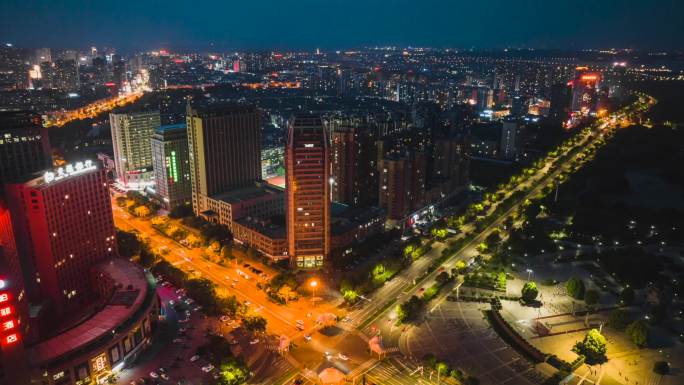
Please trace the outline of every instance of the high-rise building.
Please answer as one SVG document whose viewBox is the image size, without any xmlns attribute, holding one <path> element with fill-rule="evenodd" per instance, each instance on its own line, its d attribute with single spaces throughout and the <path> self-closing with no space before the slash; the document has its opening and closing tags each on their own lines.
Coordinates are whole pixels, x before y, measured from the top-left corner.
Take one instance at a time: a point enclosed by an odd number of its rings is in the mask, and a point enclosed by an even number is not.
<svg viewBox="0 0 684 385">
<path fill-rule="evenodd" d="M 118 114 L 110 113 L 110 122 L 114 156 L 117 178 L 120 183 L 128 188 L 135 189 L 143 189 L 150 184 L 153 175 L 152 168 L 152 153 L 150 141 L 156 129 L 160 127 L 160 115 L 159 111 L 127 113 Z"/>
<path fill-rule="evenodd" d="M 501 127 L 500 154 L 501 157 L 505 159 L 515 159 L 517 156 L 518 138 L 517 140 L 518 127 L 518 123 L 514 121 L 503 121 Z"/>
<path fill-rule="evenodd" d="M 440 138 L 435 141 L 433 152 L 433 166 L 431 178 L 432 183 L 448 182 L 449 186 L 453 188 L 464 185 L 468 180 L 468 171 L 469 166 L 468 162 L 466 142 L 461 138 Z"/>
<path fill-rule="evenodd" d="M 550 95 L 550 102 L 549 117 L 558 120 L 564 120 L 568 119 L 570 113 L 571 95 L 571 88 L 567 84 L 561 83 L 556 83 L 551 86 Z"/>
<path fill-rule="evenodd" d="M 425 182 L 426 164 L 425 157 L 421 152 L 407 156 L 390 156 L 382 159 L 378 166 L 380 172 L 379 191 L 379 205 L 386 210 L 388 220 L 393 221 L 399 221 L 403 219 L 413 211 L 419 209 L 423 203 L 425 191 Z"/>
<path fill-rule="evenodd" d="M 598 99 L 598 92 L 601 80 L 601 74 L 597 72 L 592 72 L 586 67 L 577 67 L 575 70 L 575 77 L 572 83 L 573 90 L 572 93 L 572 110 L 583 115 L 587 115 L 596 111 Z"/>
<path fill-rule="evenodd" d="M 330 211 L 331 207 L 330 194 L 330 159 L 327 129 L 318 115 L 297 115 L 290 121 L 286 151 L 286 212 L 288 251 L 292 266 L 301 269 L 316 269 L 322 266 L 330 251 Z"/>
<path fill-rule="evenodd" d="M 233 190 L 252 186 L 261 179 L 261 161 L 260 157 L 261 135 L 261 116 L 259 110 L 253 105 L 226 104 L 206 106 L 189 104 L 187 111 L 187 126 L 192 196 L 193 210 L 198 216 L 209 209 L 209 197 Z"/>
<path fill-rule="evenodd" d="M 332 200 L 338 202 L 357 207 L 368 207 L 377 201 L 377 195 L 373 192 L 377 191 L 377 152 L 374 133 L 365 126 L 343 126 L 333 128 L 331 135 L 332 139 L 331 153 L 332 173 Z"/>
<path fill-rule="evenodd" d="M 73 59 L 61 59 L 54 62 L 53 76 L 52 83 L 52 87 L 65 92 L 78 92 L 80 88 L 80 79 L 78 62 Z"/>
<path fill-rule="evenodd" d="M 11 181 L 21 176 L 43 170 L 51 165 L 51 155 L 47 131 L 42 125 L 40 115 L 26 111 L 0 111 L 0 184 Z M 0 187 L 0 198 L 3 191 Z"/>
<path fill-rule="evenodd" d="M 50 299 L 57 309 L 57 314 L 63 314 L 87 303 L 97 296 L 90 281 L 86 279 L 92 266 L 99 262 L 116 255 L 116 242 L 109 191 L 104 169 L 92 161 L 66 165 L 53 171 L 47 171 L 41 176 L 31 176 L 20 182 L 6 184 L 5 188 L 18 252 L 22 257 L 22 265 L 26 286 L 34 286 L 41 300 Z"/>
<path fill-rule="evenodd" d="M 165 125 L 157 129 L 151 140 L 152 154 L 155 185 L 154 189 L 155 193 L 163 205 L 170 209 L 190 202 L 192 196 L 188 145 L 186 124 Z"/>
</svg>

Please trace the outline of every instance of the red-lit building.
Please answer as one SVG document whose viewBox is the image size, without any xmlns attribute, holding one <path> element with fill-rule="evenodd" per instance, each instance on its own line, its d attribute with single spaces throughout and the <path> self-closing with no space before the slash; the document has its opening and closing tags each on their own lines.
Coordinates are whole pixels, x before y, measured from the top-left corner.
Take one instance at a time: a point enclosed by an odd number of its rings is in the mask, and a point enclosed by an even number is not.
<svg viewBox="0 0 684 385">
<path fill-rule="evenodd" d="M 588 115 L 596 111 L 598 100 L 598 92 L 601 80 L 601 74 L 597 72 L 592 72 L 586 67 L 577 67 L 575 71 L 575 77 L 572 83 L 573 90 L 572 93 L 572 111 L 573 111 L 582 115 Z"/>
<path fill-rule="evenodd" d="M 300 269 L 316 269 L 322 266 L 330 251 L 330 208 L 331 204 L 330 183 L 330 158 L 327 131 L 319 115 L 300 115 L 292 118 L 289 129 L 286 150 L 286 220 L 289 257 L 293 266 Z"/>
<path fill-rule="evenodd" d="M 87 161 L 66 165 L 37 177 L 33 176 L 23 182 L 7 184 L 5 188 L 8 207 L 11 213 L 14 234 L 19 255 L 23 258 L 25 284 L 36 287 L 35 293 L 40 301 L 48 300 L 60 316 L 91 302 L 98 294 L 93 291 L 88 275 L 92 266 L 117 254 L 115 232 L 105 171 L 98 163 Z"/>
</svg>

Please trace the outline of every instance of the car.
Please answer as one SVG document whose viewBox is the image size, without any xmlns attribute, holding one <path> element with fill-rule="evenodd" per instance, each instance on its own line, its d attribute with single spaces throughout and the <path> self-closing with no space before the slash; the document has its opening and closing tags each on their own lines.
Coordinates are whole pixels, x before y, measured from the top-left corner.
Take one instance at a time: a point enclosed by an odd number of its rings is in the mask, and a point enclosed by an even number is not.
<svg viewBox="0 0 684 385">
<path fill-rule="evenodd" d="M 255 339 L 250 341 L 250 345 L 254 345 L 259 343 L 259 339 Z"/>
<path fill-rule="evenodd" d="M 351 318 L 348 317 L 344 317 L 342 320 L 342 322 L 347 322 L 345 323 L 351 322 Z"/>
<path fill-rule="evenodd" d="M 327 360 L 330 360 L 332 357 L 332 353 L 326 351 L 324 354 Z"/>
<path fill-rule="evenodd" d="M 194 303 L 194 300 L 190 298 L 189 298 L 185 300 L 186 304 L 188 304 L 189 305 Z"/>
<path fill-rule="evenodd" d="M 181 319 L 177 322 L 182 323 L 186 323 L 190 321 L 187 319 Z"/>
<path fill-rule="evenodd" d="M 219 320 L 222 322 L 228 322 L 230 321 L 230 317 L 226 316 L 228 315 L 224 315 L 219 318 Z"/>
<path fill-rule="evenodd" d="M 213 370 L 214 368 L 215 367 L 211 364 L 209 364 L 201 368 L 201 370 L 207 373 Z"/>
<path fill-rule="evenodd" d="M 175 301 L 173 300 L 169 300 L 168 303 L 169 305 L 173 306 L 175 303 Z"/>
<path fill-rule="evenodd" d="M 246 306 L 250 306 L 251 304 L 251 302 L 250 301 L 245 301 L 244 303 Z"/>
<path fill-rule="evenodd" d="M 345 361 L 349 360 L 349 357 L 344 354 L 340 352 L 339 354 L 338 352 L 338 358 Z"/>
<path fill-rule="evenodd" d="M 307 334 L 308 335 L 304 335 L 304 339 L 307 341 L 311 341 L 312 337 L 311 336 Z"/>
<path fill-rule="evenodd" d="M 231 279 L 234 280 L 232 281 L 236 283 L 240 281 L 236 278 Z"/>
<path fill-rule="evenodd" d="M 195 355 L 190 358 L 190 362 L 194 362 L 198 360 L 200 358 L 199 355 Z"/>
<path fill-rule="evenodd" d="M 155 379 L 160 377 L 159 376 L 155 371 L 153 371 L 149 373 L 149 376 Z"/>
<path fill-rule="evenodd" d="M 160 377 L 165 380 L 169 380 L 170 376 L 169 378 L 168 374 L 164 373 L 161 373 Z"/>
<path fill-rule="evenodd" d="M 187 331 L 187 329 L 185 328 L 181 328 L 177 331 L 180 333 L 183 333 Z"/>
<path fill-rule="evenodd" d="M 173 340 L 173 343 L 182 343 L 185 341 L 181 338 L 177 338 Z"/>
</svg>

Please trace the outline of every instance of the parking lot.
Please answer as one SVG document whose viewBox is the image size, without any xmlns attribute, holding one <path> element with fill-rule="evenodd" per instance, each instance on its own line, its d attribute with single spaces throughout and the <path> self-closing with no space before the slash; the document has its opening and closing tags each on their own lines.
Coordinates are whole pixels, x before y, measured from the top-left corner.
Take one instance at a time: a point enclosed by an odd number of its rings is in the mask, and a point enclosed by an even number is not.
<svg viewBox="0 0 684 385">
<path fill-rule="evenodd" d="M 525 385 L 541 383 L 550 373 L 543 374 L 538 370 L 547 370 L 541 366 L 537 369 L 508 345 L 490 327 L 484 318 L 483 309 L 488 309 L 489 305 L 465 302 L 444 302 L 431 313 L 427 314 L 424 321 L 406 331 L 400 339 L 400 351 L 407 356 L 419 360 L 427 353 L 432 353 L 440 360 L 447 362 L 451 368 L 458 368 L 478 378 L 482 384 L 517 384 Z"/>
</svg>

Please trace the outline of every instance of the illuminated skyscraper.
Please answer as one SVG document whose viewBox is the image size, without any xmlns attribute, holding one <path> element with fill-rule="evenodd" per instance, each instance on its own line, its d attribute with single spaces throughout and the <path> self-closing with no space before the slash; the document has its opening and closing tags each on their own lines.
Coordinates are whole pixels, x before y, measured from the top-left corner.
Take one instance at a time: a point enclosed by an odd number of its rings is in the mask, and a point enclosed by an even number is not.
<svg viewBox="0 0 684 385">
<path fill-rule="evenodd" d="M 165 207 L 170 208 L 190 202 L 192 194 L 191 187 L 186 124 L 164 125 L 156 130 L 151 142 L 155 185 L 155 193 Z"/>
<path fill-rule="evenodd" d="M 322 266 L 330 251 L 330 209 L 331 205 L 330 182 L 330 163 L 327 130 L 319 116 L 311 115 L 300 115 L 293 118 L 290 123 L 286 151 L 286 187 L 287 197 L 286 208 L 288 251 L 292 266 L 301 269 L 316 269 Z"/>
<path fill-rule="evenodd" d="M 33 176 L 20 183 L 6 184 L 7 203 L 11 214 L 17 248 L 23 259 L 22 263 L 26 285 L 35 286 L 41 299 L 50 299 L 61 315 L 89 303 L 97 294 L 91 286 L 91 279 L 86 279 L 92 266 L 116 254 L 116 244 L 110 197 L 105 172 L 97 163 L 88 161 L 67 165 L 39 176 Z"/>
<path fill-rule="evenodd" d="M 252 186 L 261 179 L 261 118 L 259 110 L 255 106 L 249 105 L 226 104 L 206 106 L 198 105 L 188 105 L 187 116 L 187 126 L 193 211 L 198 215 L 208 210 L 210 197 L 233 190 Z"/>
<path fill-rule="evenodd" d="M 406 218 L 412 211 L 420 208 L 424 202 L 426 164 L 425 157 L 422 153 L 418 153 L 408 156 L 393 156 L 387 157 L 381 160 L 378 166 L 380 171 L 379 192 L 379 205 L 386 210 L 388 220 L 396 222 Z"/>
<path fill-rule="evenodd" d="M 78 62 L 73 59 L 61 59 L 54 62 L 54 67 L 52 83 L 52 87 L 65 92 L 78 92 L 80 89 L 80 79 Z"/>
<path fill-rule="evenodd" d="M 43 170 L 51 165 L 50 147 L 48 139 L 47 130 L 42 126 L 40 115 L 26 111 L 0 111 L 0 184 L 14 180 L 21 176 Z M 3 191 L 0 187 L 0 197 Z"/>
<path fill-rule="evenodd" d="M 575 77 L 572 83 L 573 88 L 572 95 L 572 110 L 586 116 L 594 111 L 595 113 L 598 100 L 598 89 L 600 85 L 601 77 L 600 73 L 592 72 L 586 67 L 577 67 L 575 71 Z"/>
<path fill-rule="evenodd" d="M 119 183 L 131 189 L 141 189 L 150 184 L 152 176 L 152 153 L 150 141 L 155 131 L 161 125 L 159 111 L 152 111 L 148 112 L 142 112 L 118 114 L 110 113 L 110 123 L 116 172 Z"/>
</svg>

